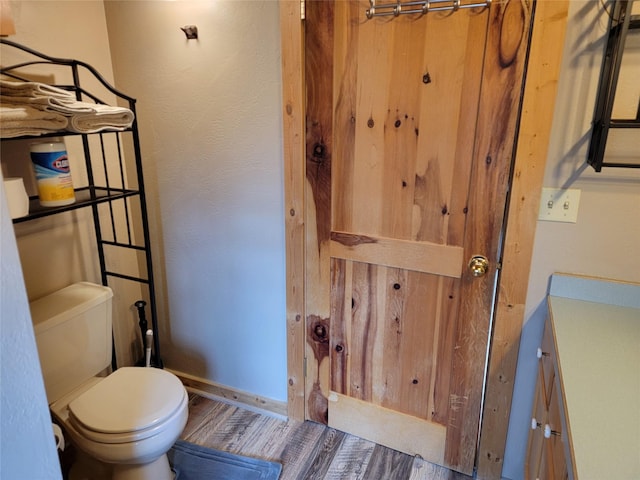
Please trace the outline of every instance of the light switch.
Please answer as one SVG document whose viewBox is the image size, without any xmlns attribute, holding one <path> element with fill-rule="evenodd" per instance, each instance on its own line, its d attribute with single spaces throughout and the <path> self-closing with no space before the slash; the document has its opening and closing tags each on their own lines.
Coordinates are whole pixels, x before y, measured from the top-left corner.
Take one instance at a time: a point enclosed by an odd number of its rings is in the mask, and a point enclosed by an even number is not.
<svg viewBox="0 0 640 480">
<path fill-rule="evenodd" d="M 543 188 L 541 198 L 538 220 L 572 223 L 576 223 L 577 219 L 580 196 L 580 189 L 575 189 Z"/>
</svg>

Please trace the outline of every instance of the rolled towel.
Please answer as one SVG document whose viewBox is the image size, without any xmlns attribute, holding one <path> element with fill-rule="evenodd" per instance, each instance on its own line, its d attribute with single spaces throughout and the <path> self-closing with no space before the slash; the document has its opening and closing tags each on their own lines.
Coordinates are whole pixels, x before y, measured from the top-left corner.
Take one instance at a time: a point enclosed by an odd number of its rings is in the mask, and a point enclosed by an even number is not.
<svg viewBox="0 0 640 480">
<path fill-rule="evenodd" d="M 93 133 L 105 130 L 114 130 L 121 131 L 131 127 L 134 119 L 134 115 L 132 111 L 126 108 L 99 104 L 88 104 L 93 106 L 93 112 L 89 113 L 78 113 L 69 117 L 69 124 L 67 130 L 78 133 Z"/>
<path fill-rule="evenodd" d="M 68 118 L 58 113 L 43 111 L 27 106 L 6 106 L 0 103 L 0 138 L 13 138 L 25 135 L 40 135 L 46 133 L 50 133 L 67 129 L 68 124 Z"/>
<path fill-rule="evenodd" d="M 0 80 L 0 94 L 3 96 L 14 96 L 23 97 L 27 96 L 34 97 L 42 97 L 40 96 L 63 98 L 69 98 L 75 101 L 75 97 L 74 93 L 63 89 L 42 83 L 36 82 L 20 82 L 16 81 Z"/>
</svg>

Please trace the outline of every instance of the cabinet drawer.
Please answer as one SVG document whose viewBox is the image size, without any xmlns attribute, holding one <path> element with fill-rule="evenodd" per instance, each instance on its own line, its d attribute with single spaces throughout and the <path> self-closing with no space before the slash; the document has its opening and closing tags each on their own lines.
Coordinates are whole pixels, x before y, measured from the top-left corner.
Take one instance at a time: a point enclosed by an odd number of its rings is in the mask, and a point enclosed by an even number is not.
<svg viewBox="0 0 640 480">
<path fill-rule="evenodd" d="M 536 388 L 536 393 L 534 403 L 531 428 L 529 433 L 528 446 L 528 451 L 525 468 L 526 476 L 526 480 L 537 480 L 540 476 L 541 464 L 544 441 L 544 432 L 543 428 L 548 416 L 543 379 L 542 369 L 540 366 Z"/>
<path fill-rule="evenodd" d="M 532 419 L 532 428 L 529 435 L 528 454 L 525 469 L 527 480 L 568 480 L 568 465 L 565 454 L 565 442 L 562 424 L 562 392 L 559 384 L 560 380 L 555 374 L 555 366 L 556 358 L 553 333 L 550 319 L 547 318 L 541 343 L 537 353 L 539 360 L 538 374 Z"/>
<path fill-rule="evenodd" d="M 540 363 L 543 379 L 544 392 L 547 406 L 549 406 L 551 399 L 551 392 L 555 377 L 554 369 L 555 357 L 555 352 L 552 328 L 550 320 L 548 318 L 545 322 L 544 330 L 540 348 L 537 353 L 540 359 Z"/>
<path fill-rule="evenodd" d="M 564 452 L 563 437 L 564 433 L 561 424 L 559 394 L 556 383 L 551 386 L 551 401 L 548 413 L 547 421 L 542 428 L 544 438 L 540 463 L 539 476 L 539 480 L 564 480 L 568 479 L 568 470 Z"/>
<path fill-rule="evenodd" d="M 548 458 L 549 468 L 553 474 L 549 477 L 558 480 L 563 480 L 568 478 L 568 474 L 567 461 L 565 456 L 564 447 L 566 431 L 563 430 L 560 410 L 561 406 L 560 397 L 561 392 L 558 387 L 559 381 L 552 384 L 551 401 L 549 406 L 548 423 L 551 433 L 550 437 L 545 439 L 547 446 L 546 451 Z"/>
</svg>

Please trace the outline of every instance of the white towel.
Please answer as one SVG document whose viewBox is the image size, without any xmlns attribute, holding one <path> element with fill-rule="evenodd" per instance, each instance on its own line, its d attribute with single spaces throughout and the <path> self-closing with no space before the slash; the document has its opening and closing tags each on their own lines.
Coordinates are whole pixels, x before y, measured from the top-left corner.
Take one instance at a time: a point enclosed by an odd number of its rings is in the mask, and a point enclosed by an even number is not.
<svg viewBox="0 0 640 480">
<path fill-rule="evenodd" d="M 68 118 L 58 113 L 43 111 L 27 106 L 17 106 L 13 105 L 7 106 L 0 103 L 0 138 L 12 138 L 27 135 L 39 135 L 64 130 L 68 125 Z"/>
<path fill-rule="evenodd" d="M 93 133 L 105 130 L 112 130 L 121 131 L 131 127 L 134 119 L 133 112 L 128 108 L 78 101 L 71 92 L 48 85 L 36 82 L 16 82 L 0 80 L 0 92 L 2 96 L 2 102 L 7 106 L 17 107 L 24 106 L 48 112 L 58 113 L 69 117 L 67 130 L 78 133 Z"/>
<path fill-rule="evenodd" d="M 2 96 L 2 103 L 6 105 L 15 105 L 17 106 L 26 105 L 40 110 L 56 112 L 66 115 L 72 115 L 76 113 L 92 113 L 94 104 L 79 102 L 73 98 L 65 99 L 59 97 L 37 96 Z"/>
<path fill-rule="evenodd" d="M 127 108 L 110 106 L 101 104 L 83 104 L 92 106 L 94 112 L 88 113 L 78 113 L 69 117 L 69 121 L 68 130 L 77 133 L 93 133 L 105 130 L 114 130 L 121 131 L 131 127 L 134 119 L 133 112 Z"/>
<path fill-rule="evenodd" d="M 57 87 L 37 82 L 20 82 L 16 81 L 0 80 L 0 94 L 3 96 L 14 96 L 23 97 L 27 96 L 34 97 L 39 97 L 43 96 L 47 97 L 68 98 L 75 101 L 75 97 L 74 93 Z"/>
</svg>

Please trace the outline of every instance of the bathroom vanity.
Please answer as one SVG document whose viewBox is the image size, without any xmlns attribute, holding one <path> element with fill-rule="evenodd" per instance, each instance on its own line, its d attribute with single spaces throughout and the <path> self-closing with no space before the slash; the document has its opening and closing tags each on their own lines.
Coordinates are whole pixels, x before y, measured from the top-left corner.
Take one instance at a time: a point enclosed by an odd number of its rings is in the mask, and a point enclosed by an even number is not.
<svg viewBox="0 0 640 480">
<path fill-rule="evenodd" d="M 538 379 L 532 417 L 525 477 L 532 480 L 571 479 L 640 479 L 640 285 L 609 280 L 561 274 L 552 276 L 548 299 L 548 314 L 541 346 L 535 353 L 539 359 Z"/>
</svg>

